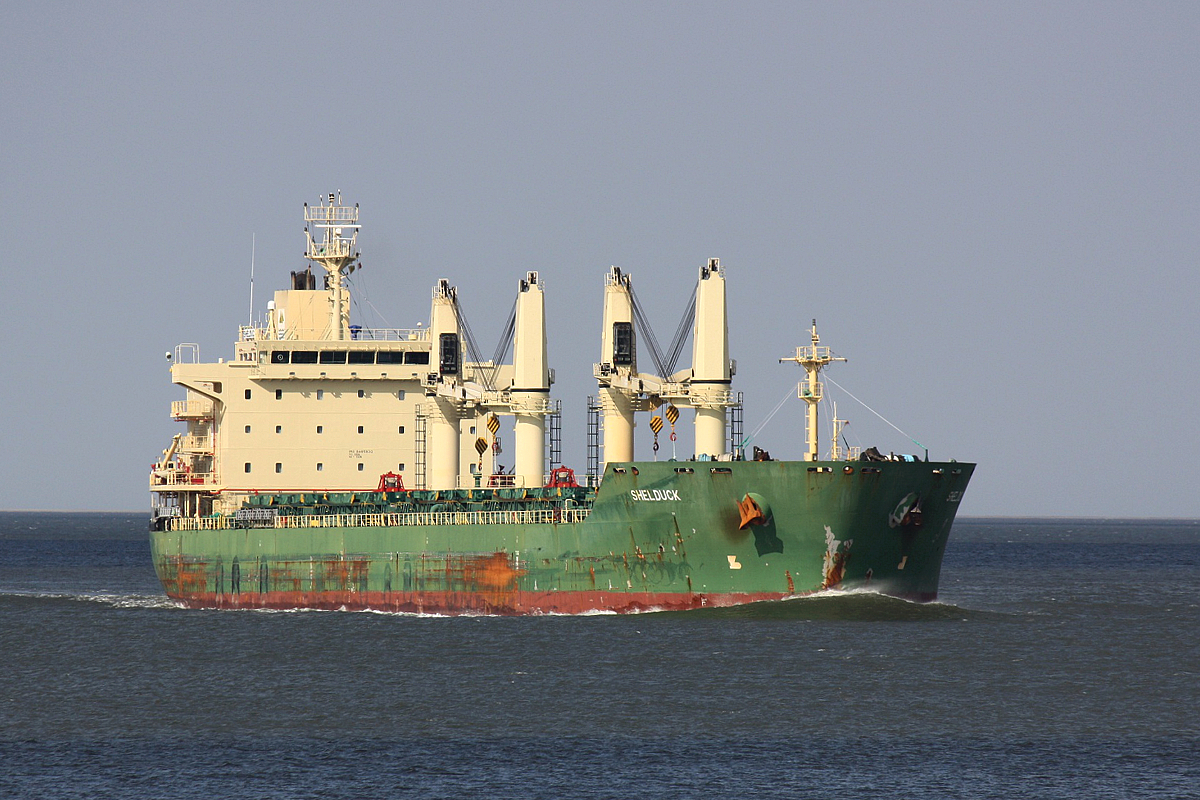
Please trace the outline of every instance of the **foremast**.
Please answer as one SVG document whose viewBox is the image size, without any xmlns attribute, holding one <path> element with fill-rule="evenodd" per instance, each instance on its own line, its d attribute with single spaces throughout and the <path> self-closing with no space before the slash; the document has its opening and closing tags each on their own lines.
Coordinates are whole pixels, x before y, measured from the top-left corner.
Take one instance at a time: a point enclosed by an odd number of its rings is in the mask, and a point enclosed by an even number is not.
<svg viewBox="0 0 1200 800">
<path fill-rule="evenodd" d="M 820 371 L 835 361 L 846 362 L 846 358 L 833 355 L 829 347 L 821 345 L 814 318 L 811 329 L 811 346 L 797 346 L 795 356 L 780 358 L 780 362 L 796 362 L 806 370 L 806 379 L 800 382 L 797 387 L 798 397 L 806 402 L 807 453 L 805 461 L 819 461 L 818 405 L 823 395 L 823 385 L 819 378 Z"/>
</svg>

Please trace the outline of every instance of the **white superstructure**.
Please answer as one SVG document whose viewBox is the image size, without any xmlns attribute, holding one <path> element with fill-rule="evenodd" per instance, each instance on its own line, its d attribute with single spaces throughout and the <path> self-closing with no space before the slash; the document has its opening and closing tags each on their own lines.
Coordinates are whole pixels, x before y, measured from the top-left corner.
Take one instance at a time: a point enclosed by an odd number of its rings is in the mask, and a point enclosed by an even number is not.
<svg viewBox="0 0 1200 800">
<path fill-rule="evenodd" d="M 429 328 L 373 329 L 350 325 L 348 276 L 357 268 L 358 210 L 332 194 L 314 206 L 305 205 L 307 256 L 324 274 L 310 268 L 292 275 L 290 288 L 275 293 L 263 325 L 242 326 L 231 361 L 200 362 L 198 345 L 180 345 L 170 354 L 172 382 L 186 389 L 186 399 L 172 403 L 171 417 L 186 424 L 186 432 L 176 435 L 150 473 L 150 489 L 158 495 L 160 513 L 196 516 L 237 508 L 245 496 L 261 492 L 347 492 L 375 490 L 383 473 L 399 473 L 407 488 L 447 489 L 480 485 L 541 486 L 548 468 L 545 417 L 554 412 L 548 394 L 553 375 L 547 364 L 542 284 L 532 272 L 520 284 L 515 367 L 465 359 L 456 288 L 443 279 L 434 287 Z M 496 475 L 499 426 L 495 417 L 516 414 L 516 474 Z"/>
</svg>

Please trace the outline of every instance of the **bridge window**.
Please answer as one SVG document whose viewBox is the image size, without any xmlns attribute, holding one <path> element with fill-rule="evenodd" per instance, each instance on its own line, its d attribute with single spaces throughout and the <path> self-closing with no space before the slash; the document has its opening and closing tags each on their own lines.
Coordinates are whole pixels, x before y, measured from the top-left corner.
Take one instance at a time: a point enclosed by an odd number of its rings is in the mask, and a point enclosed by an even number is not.
<svg viewBox="0 0 1200 800">
<path fill-rule="evenodd" d="M 318 355 L 317 351 L 293 351 L 292 356 L 291 363 L 296 364 L 313 364 L 318 363 Z"/>
<path fill-rule="evenodd" d="M 343 364 L 347 363 L 347 351 L 321 351 L 319 355 L 319 362 L 323 364 Z"/>
<path fill-rule="evenodd" d="M 348 354 L 348 363 L 353 364 L 375 364 L 375 351 L 350 351 Z"/>
</svg>

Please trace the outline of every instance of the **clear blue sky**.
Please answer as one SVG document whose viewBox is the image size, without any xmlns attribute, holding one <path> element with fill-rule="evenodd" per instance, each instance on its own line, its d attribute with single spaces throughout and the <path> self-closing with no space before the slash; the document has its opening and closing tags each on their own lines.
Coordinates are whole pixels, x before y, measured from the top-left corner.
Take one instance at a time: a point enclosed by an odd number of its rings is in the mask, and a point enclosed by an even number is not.
<svg viewBox="0 0 1200 800">
<path fill-rule="evenodd" d="M 204 358 L 227 357 L 247 310 L 251 238 L 256 237 L 256 304 L 303 264 L 302 203 L 337 188 L 362 207 L 364 270 L 355 274 L 362 323 L 407 326 L 426 319 L 431 285 L 443 275 L 457 284 L 477 337 L 490 353 L 524 271 L 540 270 L 547 287 L 551 356 L 565 410 L 566 461 L 584 466 L 584 398 L 594 390 L 603 272 L 613 263 L 628 270 L 662 340 L 670 339 L 700 263 L 720 256 L 730 278 L 731 336 L 748 431 L 757 427 L 798 377 L 797 367 L 780 364 L 817 316 L 826 343 L 850 359 L 829 375 L 940 457 L 979 462 L 962 514 L 1200 517 L 1197 340 L 1200 3 L 320 3 L 7 4 L 0 62 L 0 199 L 4 212 L 4 367 L 0 381 L 0 508 L 144 509 L 148 468 L 176 430 L 164 352 L 180 341 L 199 342 Z M 844 395 L 853 442 L 902 452 L 915 446 Z M 802 453 L 801 407 L 793 399 L 758 435 L 776 457 Z M 637 446 L 649 456 L 646 426 Z"/>
</svg>

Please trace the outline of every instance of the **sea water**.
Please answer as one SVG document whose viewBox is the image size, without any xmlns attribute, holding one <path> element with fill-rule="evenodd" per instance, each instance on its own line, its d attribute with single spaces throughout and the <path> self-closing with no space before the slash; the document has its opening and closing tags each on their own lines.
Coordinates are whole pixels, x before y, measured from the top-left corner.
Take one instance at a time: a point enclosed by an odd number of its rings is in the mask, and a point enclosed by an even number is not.
<svg viewBox="0 0 1200 800">
<path fill-rule="evenodd" d="M 347 797 L 708 798 L 865 796 L 887 798 L 1179 798 L 1200 796 L 1200 523 L 1193 521 L 964 519 L 957 521 L 944 564 L 939 602 L 921 605 L 863 593 L 832 593 L 769 606 L 627 616 L 496 618 L 321 612 L 188 611 L 166 600 L 154 576 L 143 515 L 0 512 L 0 797 L 77 798 Z"/>
</svg>

